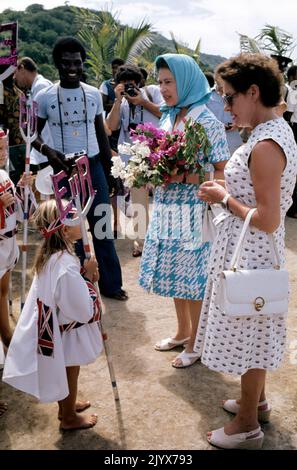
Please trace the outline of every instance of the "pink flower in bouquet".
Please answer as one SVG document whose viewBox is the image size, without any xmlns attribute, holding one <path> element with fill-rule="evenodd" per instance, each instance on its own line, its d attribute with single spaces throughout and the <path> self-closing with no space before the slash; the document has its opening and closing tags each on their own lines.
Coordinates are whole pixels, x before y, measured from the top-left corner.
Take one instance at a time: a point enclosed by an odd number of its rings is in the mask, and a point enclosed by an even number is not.
<svg viewBox="0 0 297 470">
<path fill-rule="evenodd" d="M 155 127 L 152 123 L 146 123 L 144 124 L 139 124 L 136 129 L 131 131 L 130 135 L 133 142 L 138 141 L 142 142 L 149 146 L 150 149 L 153 150 L 159 146 L 158 141 L 163 139 L 165 132 L 163 129 L 159 129 Z"/>
<path fill-rule="evenodd" d="M 203 178 L 203 172 L 202 167 L 207 161 L 207 157 L 211 147 L 206 134 L 205 130 L 202 125 L 190 119 L 185 120 L 185 131 L 176 130 L 171 133 L 156 128 L 150 123 L 140 124 L 130 133 L 133 144 L 124 144 L 129 147 L 129 151 L 130 159 L 125 169 L 121 169 L 120 174 L 125 173 L 122 177 L 130 187 L 140 187 L 147 184 L 151 184 L 154 186 L 166 185 L 172 182 L 182 182 L 184 178 L 190 174 L 199 173 Z"/>
</svg>

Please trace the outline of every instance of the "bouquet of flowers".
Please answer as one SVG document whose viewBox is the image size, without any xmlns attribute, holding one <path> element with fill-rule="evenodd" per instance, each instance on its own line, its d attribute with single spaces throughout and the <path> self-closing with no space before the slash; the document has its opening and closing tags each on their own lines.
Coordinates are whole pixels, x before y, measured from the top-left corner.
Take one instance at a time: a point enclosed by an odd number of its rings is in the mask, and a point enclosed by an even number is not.
<svg viewBox="0 0 297 470">
<path fill-rule="evenodd" d="M 131 131 L 131 138 L 133 142 L 130 144 L 124 144 L 119 146 L 119 152 L 130 156 L 127 166 L 119 157 L 113 157 L 112 176 L 122 178 L 128 187 L 135 187 L 139 188 L 144 185 L 149 184 L 156 186 L 169 184 L 177 175 L 181 175 L 186 178 L 189 174 L 198 174 L 203 178 L 203 167 L 206 162 L 211 146 L 206 133 L 202 125 L 191 119 L 185 120 L 185 131 L 176 130 L 170 133 L 164 130 L 155 128 L 151 123 L 139 124 L 135 130 Z"/>
</svg>

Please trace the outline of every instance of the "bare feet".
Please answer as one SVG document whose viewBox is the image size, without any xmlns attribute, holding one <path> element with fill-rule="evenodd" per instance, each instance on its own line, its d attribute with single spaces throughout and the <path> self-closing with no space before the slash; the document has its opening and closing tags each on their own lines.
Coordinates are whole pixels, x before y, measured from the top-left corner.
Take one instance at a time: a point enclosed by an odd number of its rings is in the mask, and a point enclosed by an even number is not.
<svg viewBox="0 0 297 470">
<path fill-rule="evenodd" d="M 90 401 L 78 401 L 77 400 L 75 409 L 77 413 L 81 413 L 82 412 L 91 406 L 91 405 Z M 62 420 L 62 411 L 60 407 L 59 408 L 58 419 L 61 420 Z"/>
<path fill-rule="evenodd" d="M 4 401 L 0 401 L 0 417 L 7 411 L 8 407 L 7 403 L 3 402 Z"/>
<path fill-rule="evenodd" d="M 76 414 L 72 416 L 68 419 L 61 419 L 60 430 L 66 431 L 71 430 L 87 429 L 92 427 L 96 425 L 98 419 L 97 414 L 85 415 L 80 415 Z"/>
</svg>

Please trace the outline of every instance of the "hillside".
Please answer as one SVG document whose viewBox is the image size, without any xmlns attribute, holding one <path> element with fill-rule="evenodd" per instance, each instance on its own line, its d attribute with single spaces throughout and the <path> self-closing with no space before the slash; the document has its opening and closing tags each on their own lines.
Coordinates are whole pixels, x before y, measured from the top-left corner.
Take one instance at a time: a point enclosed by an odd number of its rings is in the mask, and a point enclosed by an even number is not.
<svg viewBox="0 0 297 470">
<path fill-rule="evenodd" d="M 52 49 L 55 42 L 58 37 L 68 35 L 76 36 L 80 26 L 76 20 L 73 7 L 63 6 L 47 10 L 42 5 L 36 4 L 32 4 L 23 11 L 16 11 L 9 8 L 0 13 L 0 24 L 14 21 L 18 21 L 19 33 L 19 41 L 18 46 L 19 56 L 30 56 L 35 60 L 39 67 L 41 73 L 51 80 L 57 79 L 57 73 L 53 65 L 51 54 Z M 167 52 L 174 52 L 174 47 L 172 41 L 157 33 L 154 42 L 148 55 L 152 61 L 158 55 Z M 206 69 L 212 70 L 216 65 L 224 60 L 223 57 L 205 54 L 201 53 L 201 59 Z M 92 72 L 87 70 L 88 79 L 92 80 Z"/>
</svg>

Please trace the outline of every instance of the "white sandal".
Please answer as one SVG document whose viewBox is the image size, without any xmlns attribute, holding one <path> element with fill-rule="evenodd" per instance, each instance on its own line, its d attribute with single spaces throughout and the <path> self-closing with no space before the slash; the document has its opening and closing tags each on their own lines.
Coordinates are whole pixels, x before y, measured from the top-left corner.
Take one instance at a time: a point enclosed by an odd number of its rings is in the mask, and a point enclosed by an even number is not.
<svg viewBox="0 0 297 470">
<path fill-rule="evenodd" d="M 264 423 L 268 423 L 270 419 L 271 409 L 271 408 L 266 400 L 259 402 L 258 408 L 258 421 Z M 233 414 L 237 414 L 239 412 L 240 406 L 236 401 L 237 400 L 235 400 L 231 399 L 227 400 L 223 403 L 223 408 L 224 410 Z M 266 406 L 266 409 L 263 410 L 259 409 L 259 408 L 263 407 Z"/>
<path fill-rule="evenodd" d="M 190 337 L 180 340 L 176 340 L 170 337 L 165 339 L 164 339 L 159 342 L 155 344 L 154 348 L 158 351 L 168 351 L 180 346 L 184 346 L 188 341 L 190 338 Z"/>
<path fill-rule="evenodd" d="M 183 352 L 176 356 L 176 357 L 172 363 L 172 366 L 176 368 L 185 368 L 190 366 L 200 359 L 200 354 L 195 352 L 189 353 L 188 353 L 184 350 Z M 181 362 L 181 364 L 179 365 L 174 364 L 174 363 L 178 358 Z"/>
<path fill-rule="evenodd" d="M 207 437 L 208 442 L 213 445 L 220 448 L 227 449 L 259 449 L 262 447 L 264 436 L 264 434 L 260 427 L 259 427 L 252 431 L 228 435 L 224 432 L 224 427 L 211 431 L 211 435 Z"/>
</svg>

